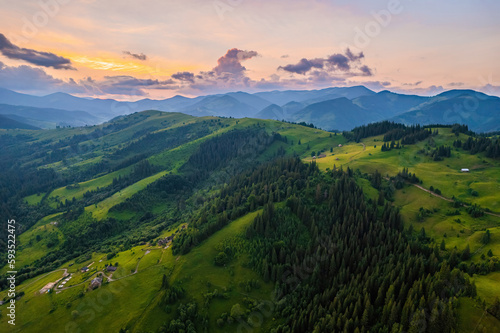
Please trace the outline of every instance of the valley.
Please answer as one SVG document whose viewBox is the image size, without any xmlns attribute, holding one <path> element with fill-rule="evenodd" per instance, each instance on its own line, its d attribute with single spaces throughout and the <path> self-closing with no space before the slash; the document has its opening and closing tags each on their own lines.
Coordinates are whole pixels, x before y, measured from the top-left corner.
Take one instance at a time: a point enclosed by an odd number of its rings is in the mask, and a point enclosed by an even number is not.
<svg viewBox="0 0 500 333">
<path fill-rule="evenodd" d="M 497 280 L 500 253 L 499 160 L 491 149 L 472 153 L 455 142 L 481 138 L 464 127 L 394 128 L 395 124 L 379 123 L 389 128 L 374 136 L 376 125 L 339 134 L 293 123 L 247 118 L 195 117 L 179 113 L 145 111 L 119 117 L 101 125 L 48 130 L 0 129 L 4 186 L 4 214 L 14 214 L 21 230 L 17 240 L 18 294 L 24 292 L 17 300 L 18 322 L 11 332 L 63 331 L 173 332 L 178 330 L 220 332 L 251 330 L 255 332 L 281 332 L 310 329 L 321 331 L 361 328 L 380 332 L 385 325 L 406 331 L 424 321 L 431 327 L 455 327 L 461 333 L 474 326 L 478 332 L 495 332 L 500 326 L 494 308 L 500 293 Z M 72 277 L 61 289 L 57 284 L 41 295 L 42 288 L 62 278 L 65 273 Z M 103 280 L 95 290 L 88 287 L 99 274 Z M 313 312 L 302 300 L 308 300 L 322 310 Z M 411 143 L 399 144 L 413 136 L 426 136 Z M 8 320 L 1 305 L 0 325 Z M 8 269 L 2 261 L 2 284 Z M 400 135 L 398 140 L 385 139 L 385 135 Z M 491 148 L 498 144 L 497 137 L 491 137 Z M 4 289 L 0 299 L 9 300 Z M 111 274 L 106 266 L 117 267 Z"/>
</svg>

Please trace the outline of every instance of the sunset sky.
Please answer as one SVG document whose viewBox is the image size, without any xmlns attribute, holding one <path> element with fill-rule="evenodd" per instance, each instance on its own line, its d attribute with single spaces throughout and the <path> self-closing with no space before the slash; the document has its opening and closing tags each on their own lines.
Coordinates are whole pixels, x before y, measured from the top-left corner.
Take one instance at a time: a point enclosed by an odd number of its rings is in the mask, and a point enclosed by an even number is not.
<svg viewBox="0 0 500 333">
<path fill-rule="evenodd" d="M 428 0 L 350 1 L 346 0 L 316 1 L 282 0 L 187 0 L 183 1 L 147 0 L 44 0 L 30 1 L 0 0 L 0 87 L 32 94 L 43 95 L 59 91 L 81 96 L 130 100 L 145 98 L 166 98 L 178 94 L 193 96 L 240 90 L 250 92 L 279 89 L 313 89 L 334 86 L 364 85 L 376 91 L 387 89 L 396 92 L 432 95 L 451 89 L 476 89 L 492 95 L 500 95 L 500 1 Z"/>
</svg>

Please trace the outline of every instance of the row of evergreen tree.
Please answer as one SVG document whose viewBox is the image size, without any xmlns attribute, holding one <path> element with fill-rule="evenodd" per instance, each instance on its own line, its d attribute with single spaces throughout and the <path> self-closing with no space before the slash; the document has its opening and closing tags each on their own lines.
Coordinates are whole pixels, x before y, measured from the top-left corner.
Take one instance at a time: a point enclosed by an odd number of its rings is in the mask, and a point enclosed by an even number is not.
<svg viewBox="0 0 500 333">
<path fill-rule="evenodd" d="M 475 154 L 479 153 L 484 152 L 487 157 L 496 159 L 500 158 L 500 139 L 498 138 L 478 137 L 474 138 L 469 136 L 468 139 L 463 142 L 459 139 L 455 140 L 453 144 L 454 147 L 463 149 L 470 152 L 470 154 Z"/>
</svg>

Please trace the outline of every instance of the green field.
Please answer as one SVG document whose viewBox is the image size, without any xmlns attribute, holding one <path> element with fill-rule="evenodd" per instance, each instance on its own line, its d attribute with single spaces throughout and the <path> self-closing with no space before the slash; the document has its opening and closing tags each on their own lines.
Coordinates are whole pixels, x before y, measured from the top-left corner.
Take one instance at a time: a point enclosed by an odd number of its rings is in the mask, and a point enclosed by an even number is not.
<svg viewBox="0 0 500 333">
<path fill-rule="evenodd" d="M 149 184 L 157 180 L 163 176 L 168 173 L 165 171 L 163 171 L 151 176 L 143 179 L 123 189 L 95 205 L 90 206 L 86 207 L 86 211 L 91 212 L 94 218 L 101 219 L 105 217 L 109 209 L 113 206 L 131 197 L 136 193 L 143 189 Z"/>
<path fill-rule="evenodd" d="M 500 162 L 482 157 L 481 154 L 471 155 L 467 152 L 460 149 L 452 149 L 452 156 L 441 161 L 433 161 L 430 157 L 418 152 L 427 146 L 427 140 L 400 149 L 396 149 L 383 153 L 380 148 L 383 143 L 381 136 L 364 139 L 359 143 L 349 143 L 333 149 L 333 155 L 326 153 L 327 157 L 316 159 L 316 163 L 323 169 L 332 168 L 334 164 L 338 167 L 342 165 L 355 169 L 359 169 L 363 172 L 372 173 L 377 170 L 384 175 L 393 176 L 404 167 L 408 168 L 410 172 L 415 173 L 423 182 L 423 186 L 428 189 L 432 186 L 441 190 L 443 195 L 450 198 L 454 196 L 465 202 L 476 203 L 495 212 L 500 212 Z M 458 138 L 447 128 L 440 128 L 438 137 L 432 137 L 437 145 L 447 145 L 452 146 L 453 141 Z M 463 168 L 468 168 L 472 171 L 468 173 L 459 172 Z M 478 191 L 478 196 L 471 195 L 472 190 Z M 311 162 L 311 157 L 305 159 Z"/>
<path fill-rule="evenodd" d="M 235 303 L 243 304 L 243 298 L 248 296 L 260 300 L 269 300 L 273 286 L 261 283 L 260 288 L 247 292 L 241 289 L 238 282 L 260 278 L 255 272 L 240 265 L 246 260 L 244 256 L 238 258 L 227 267 L 216 267 L 213 263 L 213 259 L 217 253 L 216 246 L 224 240 L 239 235 L 259 212 L 253 212 L 233 222 L 188 254 L 183 256 L 173 257 L 170 249 L 149 248 L 145 246 L 139 246 L 119 253 L 108 261 L 105 255 L 94 253 L 92 258 L 80 264 L 72 265 L 69 271 L 73 276 L 69 288 L 58 293 L 44 294 L 40 295 L 36 292 L 48 283 L 58 280 L 62 275 L 62 268 L 68 268 L 68 263 L 64 264 L 60 270 L 24 282 L 18 290 L 27 292 L 18 306 L 18 317 L 23 318 L 12 332 L 37 332 L 41 330 L 58 331 L 78 327 L 93 330 L 118 330 L 128 324 L 131 319 L 141 319 L 136 326 L 156 327 L 168 318 L 168 314 L 149 304 L 155 304 L 159 289 L 152 287 L 161 285 L 161 276 L 172 272 L 171 281 L 179 281 L 188 292 L 187 299 L 193 298 L 203 303 L 203 294 L 217 289 L 221 291 L 227 288 L 230 296 L 227 300 L 214 300 L 208 312 L 217 317 L 223 312 L 228 312 Z M 113 274 L 113 281 L 102 285 L 98 290 L 88 291 L 89 279 L 98 271 L 102 270 L 107 263 L 115 264 L 117 261 L 119 269 Z M 93 262 L 89 273 L 81 273 L 80 268 Z M 210 326 L 216 331 L 226 331 L 219 329 L 213 321 Z M 75 319 L 72 315 L 72 311 L 78 311 L 79 315 Z M 1 317 L 0 324 L 5 324 L 6 317 Z M 110 316 L 116 319 L 110 322 L 106 320 Z M 77 296 L 83 291 L 84 297 Z M 79 285 L 71 287 L 75 282 Z M 98 310 L 106 307 L 106 311 Z M 137 274 L 131 274 L 137 269 Z"/>
<path fill-rule="evenodd" d="M 364 174 L 381 173 L 385 183 L 405 167 L 420 178 L 425 189 L 438 188 L 446 198 L 455 197 L 467 203 L 478 204 L 494 213 L 500 213 L 500 161 L 487 158 L 483 154 L 471 155 L 465 151 L 453 148 L 451 157 L 438 162 L 421 152 L 432 148 L 429 139 L 386 152 L 381 152 L 382 136 L 363 139 L 359 143 L 347 141 L 345 137 L 313 128 L 269 120 L 203 117 L 197 118 L 180 114 L 148 111 L 118 119 L 114 123 L 125 127 L 95 140 L 89 139 L 78 144 L 95 144 L 94 151 L 36 167 L 54 169 L 61 173 L 68 172 L 73 167 L 84 170 L 132 142 L 140 141 L 145 135 L 206 121 L 211 131 L 203 136 L 143 158 L 158 168 L 133 184 L 127 183 L 116 192 L 104 195 L 90 205 L 83 198 L 84 193 L 111 185 L 114 178 L 130 175 L 137 163 L 106 174 L 99 170 L 76 182 L 40 193 L 21 196 L 31 209 L 45 207 L 50 214 L 35 222 L 17 238 L 17 269 L 27 266 L 64 248 L 67 232 L 61 225 L 70 209 L 57 207 L 59 203 L 75 199 L 73 206 L 86 204 L 85 211 L 90 212 L 98 227 L 108 220 L 119 220 L 113 227 L 119 228 L 122 224 L 127 227 L 99 243 L 90 250 L 82 250 L 70 261 L 53 265 L 58 269 L 26 280 L 17 289 L 26 293 L 18 302 L 19 323 L 11 332 L 71 331 L 94 332 L 117 332 L 124 327 L 133 332 L 155 331 L 164 323 L 175 319 L 178 303 L 197 302 L 200 314 L 208 316 L 209 332 L 238 331 L 238 323 L 218 325 L 216 320 L 238 303 L 246 311 L 245 298 L 270 302 L 275 285 L 263 282 L 261 275 L 246 266 L 248 259 L 243 233 L 261 210 L 252 212 L 235 220 L 193 248 L 185 255 L 172 255 L 172 244 L 167 248 L 154 245 L 158 239 L 174 234 L 184 225 L 189 227 L 193 221 L 178 215 L 194 211 L 223 191 L 225 185 L 208 178 L 203 182 L 194 177 L 191 194 L 174 194 L 166 200 L 146 197 L 151 203 L 149 211 L 127 209 L 109 212 L 112 207 L 128 200 L 135 201 L 152 184 L 167 175 L 184 176 L 182 167 L 199 149 L 201 144 L 236 129 L 263 128 L 269 134 L 278 133 L 287 140 L 277 140 L 263 149 L 255 159 L 260 162 L 272 160 L 279 154 L 297 155 L 306 163 L 315 162 L 323 172 L 342 167 L 361 171 L 355 174 L 355 181 L 363 190 L 366 199 L 376 200 L 379 194 Z M 500 259 L 500 217 L 488 214 L 473 219 L 464 208 L 453 208 L 449 202 L 408 184 L 394 193 L 391 204 L 399 208 L 406 228 L 412 226 L 416 235 L 424 227 L 431 248 L 445 242 L 444 256 L 452 250 L 459 252 L 470 246 L 471 255 L 466 264 L 489 264 Z M 498 321 L 485 313 L 479 301 L 461 297 L 458 311 L 460 322 L 459 332 L 496 332 Z M 471 278 L 476 284 L 478 297 L 488 305 L 500 296 L 499 271 L 483 275 L 474 274 Z M 35 132 L 34 142 L 51 142 L 103 129 L 109 124 L 82 128 Z M 172 285 L 181 286 L 187 293 L 181 300 L 167 307 L 160 303 L 163 293 L 161 283 L 164 274 Z M 224 267 L 213 265 L 215 257 L 228 242 L 243 250 Z M 38 291 L 47 284 L 59 280 L 66 269 L 73 277 L 63 289 L 40 295 Z M 436 145 L 451 145 L 456 138 L 449 128 L 439 128 L 439 135 L 431 137 Z M 88 291 L 89 282 L 102 271 L 106 274 L 103 285 L 98 290 Z M 254 332 L 269 332 L 274 318 L 266 317 L 263 325 Z M 105 271 L 105 264 L 115 264 L 119 267 L 112 275 Z M 487 229 L 492 234 L 488 244 L 482 244 L 482 238 Z M 251 280 L 258 281 L 258 287 L 245 288 L 244 284 Z M 229 180 L 231 173 L 222 166 L 219 171 Z M 24 166 L 40 163 L 41 159 L 24 161 Z M 460 168 L 470 168 L 470 173 L 460 173 Z M 4 325 L 8 318 L 0 316 L 0 325 Z M 226 296 L 209 299 L 212 293 Z M 89 265 L 91 269 L 84 273 L 81 268 Z M 7 267 L 2 267 L 0 273 L 7 272 Z M 466 138 L 465 134 L 459 134 L 463 142 Z M 126 158 L 122 158 L 112 162 L 117 164 Z M 0 294 L 0 300 L 6 296 L 5 291 Z M 418 214 L 426 210 L 425 218 Z M 117 254 L 107 259 L 112 252 Z"/>
</svg>

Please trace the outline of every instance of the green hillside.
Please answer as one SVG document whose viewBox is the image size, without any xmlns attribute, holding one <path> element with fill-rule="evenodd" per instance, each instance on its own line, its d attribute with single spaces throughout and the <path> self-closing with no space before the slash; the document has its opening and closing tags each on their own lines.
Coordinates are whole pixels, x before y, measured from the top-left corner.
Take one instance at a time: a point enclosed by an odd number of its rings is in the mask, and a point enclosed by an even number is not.
<svg viewBox="0 0 500 333">
<path fill-rule="evenodd" d="M 500 249 L 500 163 L 497 138 L 480 137 L 462 127 L 409 128 L 393 124 L 372 125 L 340 134 L 300 125 L 272 120 L 195 117 L 179 113 L 145 111 L 117 118 L 101 125 L 49 130 L 0 130 L 0 151 L 2 216 L 12 216 L 17 222 L 16 270 L 17 276 L 16 327 L 9 326 L 6 305 L 1 305 L 0 325 L 13 332 L 235 332 L 242 331 L 265 332 L 417 332 L 423 325 L 430 331 L 458 331 L 499 332 L 500 323 L 500 286 L 498 282 Z M 0 300 L 7 301 L 6 255 L 0 259 Z M 0 246 L 5 249 L 7 236 L 2 223 Z M 94 290 L 89 286 L 96 277 L 101 279 Z"/>
</svg>

